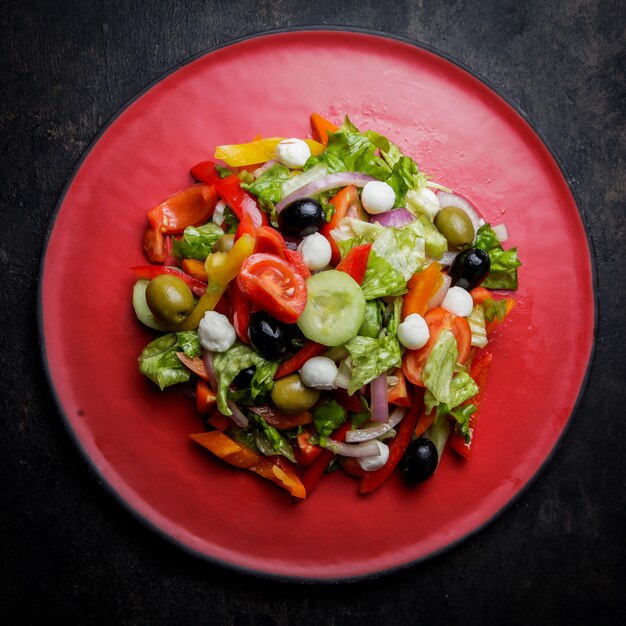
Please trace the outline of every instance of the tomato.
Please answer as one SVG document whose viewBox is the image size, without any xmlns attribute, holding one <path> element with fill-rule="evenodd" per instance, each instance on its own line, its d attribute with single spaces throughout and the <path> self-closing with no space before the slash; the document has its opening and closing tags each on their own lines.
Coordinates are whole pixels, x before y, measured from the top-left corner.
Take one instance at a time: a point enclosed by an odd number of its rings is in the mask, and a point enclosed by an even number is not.
<svg viewBox="0 0 626 626">
<path fill-rule="evenodd" d="M 441 307 L 437 307 L 427 312 L 424 317 L 429 327 L 430 337 L 426 345 L 418 350 L 407 350 L 404 355 L 402 368 L 407 379 L 412 383 L 419 386 L 424 386 L 422 379 L 422 373 L 427 360 L 442 330 L 449 329 L 454 335 L 457 342 L 458 354 L 458 362 L 462 364 L 466 362 L 470 355 L 471 349 L 471 329 L 467 319 L 454 315 Z"/>
<path fill-rule="evenodd" d="M 286 323 L 295 323 L 305 308 L 307 301 L 307 287 L 304 278 L 286 261 L 274 255 L 265 253 L 258 253 L 252 255 L 245 260 L 237 279 L 238 285 L 243 293 L 249 298 L 253 305 L 267 312 L 280 321 Z"/>
<path fill-rule="evenodd" d="M 330 244 L 332 251 L 331 264 L 336 266 L 339 262 L 341 257 L 336 243 L 330 233 L 330 232 L 336 228 L 343 217 L 353 217 L 368 221 L 368 215 L 363 209 L 356 186 L 350 185 L 345 187 L 340 191 L 331 199 L 330 203 L 334 205 L 335 211 L 330 221 L 324 224 L 319 232 L 326 237 Z"/>
</svg>

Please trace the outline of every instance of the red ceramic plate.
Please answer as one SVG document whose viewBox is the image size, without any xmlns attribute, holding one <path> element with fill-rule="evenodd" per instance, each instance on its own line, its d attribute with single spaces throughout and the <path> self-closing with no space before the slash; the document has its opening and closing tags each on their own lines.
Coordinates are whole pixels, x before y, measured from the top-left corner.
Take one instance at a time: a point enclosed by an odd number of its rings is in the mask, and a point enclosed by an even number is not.
<svg viewBox="0 0 626 626">
<path fill-rule="evenodd" d="M 432 52 L 404 41 L 358 32 L 310 31 L 277 33 L 245 40 L 201 56 L 159 81 L 125 108 L 95 141 L 77 169 L 59 205 L 43 264 L 40 314 L 45 359 L 59 407 L 74 438 L 105 484 L 141 519 L 179 545 L 210 560 L 263 575 L 312 580 L 356 579 L 406 566 L 453 545 L 487 523 L 525 487 L 549 457 L 564 430 L 582 388 L 594 338 L 594 292 L 589 244 L 575 203 L 557 163 L 526 121 L 506 102 L 466 70 Z M 339 472 L 326 478 L 310 500 L 295 506 L 278 487 L 251 474 L 230 468 L 190 441 L 187 435 L 202 429 L 190 399 L 172 390 L 163 393 L 137 372 L 137 357 L 152 335 L 136 321 L 130 303 L 134 277 L 128 268 L 143 262 L 141 239 L 148 208 L 190 183 L 189 166 L 212 156 L 215 144 L 244 142 L 256 136 L 307 136 L 313 110 L 339 123 L 346 112 L 357 126 L 385 133 L 437 180 L 474 200 L 490 223 L 505 222 L 522 261 L 518 305 L 493 341 L 494 360 L 472 460 L 466 462 L 447 452 L 434 479 L 411 491 L 396 477 L 367 498 L 357 495 L 357 482 Z"/>
</svg>

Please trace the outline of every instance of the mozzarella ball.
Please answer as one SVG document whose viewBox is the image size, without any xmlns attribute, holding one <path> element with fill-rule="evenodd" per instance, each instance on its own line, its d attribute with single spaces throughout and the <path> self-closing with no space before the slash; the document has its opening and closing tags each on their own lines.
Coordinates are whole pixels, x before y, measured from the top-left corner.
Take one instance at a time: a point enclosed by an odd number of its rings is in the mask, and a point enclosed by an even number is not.
<svg viewBox="0 0 626 626">
<path fill-rule="evenodd" d="M 328 240 L 324 236 L 319 233 L 314 233 L 303 238 L 297 248 L 303 258 L 304 262 L 308 268 L 312 271 L 320 270 L 327 266 L 330 262 L 332 254 L 331 246 Z"/>
<path fill-rule="evenodd" d="M 361 196 L 361 201 L 366 211 L 371 214 L 378 214 L 386 212 L 392 209 L 395 203 L 395 193 L 392 187 L 384 181 L 369 181 L 363 188 Z"/>
<path fill-rule="evenodd" d="M 322 356 L 319 356 L 308 359 L 300 370 L 300 376 L 305 386 L 315 389 L 322 390 L 328 390 L 336 388 L 335 380 L 338 372 L 338 369 L 334 361 L 329 358 Z"/>
<path fill-rule="evenodd" d="M 389 458 L 389 447 L 384 443 L 378 440 L 374 440 L 380 451 L 380 455 L 376 456 L 363 457 L 357 458 L 357 462 L 362 469 L 366 471 L 374 471 L 384 466 L 387 462 Z"/>
<path fill-rule="evenodd" d="M 235 343 L 236 337 L 235 329 L 226 316 L 215 311 L 207 311 L 200 322 L 198 329 L 198 336 L 200 344 L 206 349 L 213 352 L 225 352 Z"/>
<path fill-rule="evenodd" d="M 291 169 L 302 169 L 311 154 L 310 148 L 306 142 L 297 138 L 286 139 L 278 143 L 275 149 L 275 158 L 283 165 Z"/>
<path fill-rule="evenodd" d="M 399 325 L 397 333 L 400 343 L 408 349 L 416 350 L 423 347 L 428 341 L 430 334 L 428 326 L 424 318 L 416 312 L 407 316 L 403 322 Z"/>
<path fill-rule="evenodd" d="M 467 317 L 472 314 L 473 306 L 473 301 L 469 292 L 461 287 L 456 286 L 450 288 L 447 292 L 440 306 L 452 313 L 462 317 Z"/>
</svg>

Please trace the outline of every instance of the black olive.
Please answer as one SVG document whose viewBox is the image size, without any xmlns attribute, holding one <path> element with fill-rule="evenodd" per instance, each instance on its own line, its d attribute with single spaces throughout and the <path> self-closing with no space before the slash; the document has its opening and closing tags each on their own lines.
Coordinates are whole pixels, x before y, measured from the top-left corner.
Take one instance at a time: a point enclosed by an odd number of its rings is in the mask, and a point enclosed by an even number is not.
<svg viewBox="0 0 626 626">
<path fill-rule="evenodd" d="M 240 371 L 235 378 L 233 382 L 237 389 L 246 389 L 250 388 L 251 382 L 257 369 L 254 366 Z"/>
<path fill-rule="evenodd" d="M 278 219 L 279 229 L 282 234 L 289 237 L 303 237 L 310 235 L 319 231 L 325 221 L 324 211 L 320 203 L 316 199 L 305 197 L 296 200 L 286 205 L 278 215 Z"/>
<path fill-rule="evenodd" d="M 275 360 L 285 355 L 289 348 L 289 334 L 286 325 L 265 312 L 259 311 L 251 314 L 249 326 L 249 337 L 252 345 L 266 360 Z"/>
<path fill-rule="evenodd" d="M 430 439 L 422 437 L 411 442 L 404 454 L 400 462 L 400 469 L 407 481 L 412 484 L 422 482 L 434 474 L 438 463 L 438 453 L 436 447 Z"/>
<path fill-rule="evenodd" d="M 490 270 L 490 258 L 488 253 L 482 249 L 474 248 L 470 248 L 459 253 L 454 260 L 449 269 L 449 275 L 452 279 L 451 286 L 457 286 L 465 289 L 470 290 L 478 286 L 486 277 Z"/>
</svg>

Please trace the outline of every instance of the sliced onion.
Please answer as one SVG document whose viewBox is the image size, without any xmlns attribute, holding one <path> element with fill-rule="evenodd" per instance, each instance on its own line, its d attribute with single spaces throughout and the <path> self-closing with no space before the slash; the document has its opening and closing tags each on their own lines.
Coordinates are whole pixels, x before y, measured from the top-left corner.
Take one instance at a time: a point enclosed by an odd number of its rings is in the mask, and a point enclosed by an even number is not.
<svg viewBox="0 0 626 626">
<path fill-rule="evenodd" d="M 264 172 L 279 162 L 275 159 L 271 159 L 252 172 L 255 179 L 259 178 Z"/>
<path fill-rule="evenodd" d="M 412 213 L 405 208 L 397 208 L 386 212 L 378 214 L 373 216 L 370 221 L 378 223 L 385 227 L 401 227 L 414 221 L 416 218 Z"/>
<path fill-rule="evenodd" d="M 213 363 L 213 354 L 210 350 L 203 349 L 202 354 L 203 361 L 205 366 L 208 378 L 208 381 L 213 391 L 217 391 L 218 385 L 217 379 L 214 368 Z"/>
<path fill-rule="evenodd" d="M 509 237 L 508 230 L 505 224 L 499 224 L 492 227 L 492 229 L 496 235 L 500 243 L 507 241 Z"/>
<path fill-rule="evenodd" d="M 406 409 L 402 407 L 398 407 L 391 414 L 387 423 L 380 424 L 371 427 L 348 431 L 346 435 L 346 442 L 351 443 L 369 441 L 377 438 L 387 433 L 395 427 L 403 418 L 406 412 Z"/>
<path fill-rule="evenodd" d="M 428 188 L 435 189 L 441 191 L 448 192 L 446 193 L 451 193 L 451 190 L 443 185 L 434 181 L 430 181 L 430 180 L 426 182 L 426 187 Z"/>
<path fill-rule="evenodd" d="M 336 454 L 347 457 L 359 457 L 380 456 L 380 449 L 378 445 L 375 441 L 371 441 L 354 444 L 343 443 L 329 438 L 323 444 L 325 448 Z"/>
<path fill-rule="evenodd" d="M 228 400 L 227 403 L 228 406 L 232 412 L 231 419 L 238 425 L 242 427 L 247 427 L 249 424 L 249 420 L 242 412 L 239 408 L 232 400 Z"/>
<path fill-rule="evenodd" d="M 460 252 L 452 251 L 446 251 L 438 261 L 440 265 L 445 266 L 450 266 L 458 254 Z"/>
<path fill-rule="evenodd" d="M 371 402 L 372 420 L 377 422 L 386 423 L 389 419 L 388 393 L 387 386 L 387 377 L 386 373 L 383 373 L 371 381 L 370 386 Z"/>
<path fill-rule="evenodd" d="M 366 183 L 377 179 L 369 175 L 356 172 L 343 172 L 339 173 L 330 174 L 320 179 L 305 185 L 297 189 L 285 197 L 276 204 L 276 210 L 279 212 L 288 204 L 300 198 L 314 196 L 329 190 L 350 185 L 354 185 L 358 187 L 363 187 Z"/>
<path fill-rule="evenodd" d="M 476 208 L 464 197 L 458 194 L 449 193 L 440 191 L 438 197 L 440 201 L 441 207 L 454 207 L 459 208 L 466 212 L 466 213 L 472 222 L 475 232 L 477 231 L 479 227 L 485 224 L 485 220 L 481 216 Z"/>
<path fill-rule="evenodd" d="M 439 306 L 443 300 L 450 286 L 452 278 L 446 274 L 443 274 L 443 282 L 441 286 L 428 302 L 428 309 L 430 309 Z"/>
</svg>

